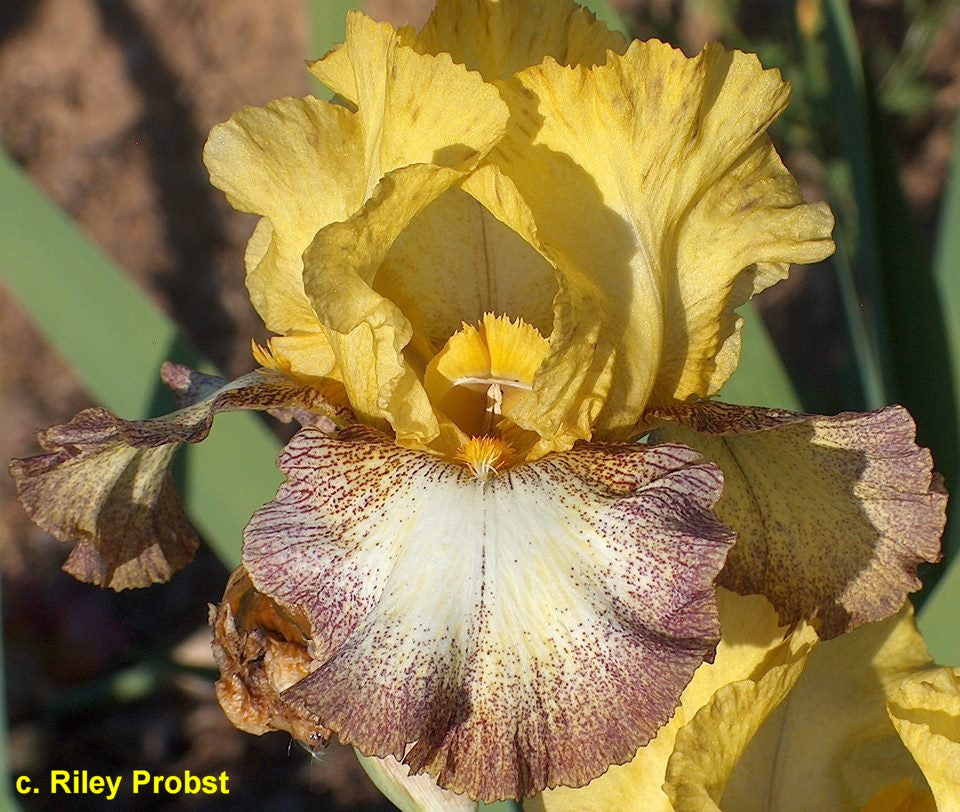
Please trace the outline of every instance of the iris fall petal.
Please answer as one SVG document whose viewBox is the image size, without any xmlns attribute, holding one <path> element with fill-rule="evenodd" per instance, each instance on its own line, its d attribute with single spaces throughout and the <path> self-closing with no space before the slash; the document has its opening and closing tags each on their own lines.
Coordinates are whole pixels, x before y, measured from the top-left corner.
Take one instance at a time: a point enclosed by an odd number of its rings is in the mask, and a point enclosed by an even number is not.
<svg viewBox="0 0 960 812">
<path fill-rule="evenodd" d="M 915 444 L 915 425 L 905 409 L 893 406 L 868 414 L 848 413 L 827 417 L 717 403 L 702 403 L 647 413 L 674 421 L 655 431 L 655 439 L 681 442 L 697 449 L 724 470 L 725 485 L 717 514 L 739 534 L 720 583 L 743 594 L 762 593 L 772 601 L 784 622 L 813 619 L 822 638 L 833 637 L 863 623 L 887 618 L 903 604 L 907 594 L 921 586 L 915 570 L 920 562 L 938 560 L 947 499 L 933 470 L 929 452 Z"/>
<path fill-rule="evenodd" d="M 628 761 L 671 715 L 680 691 L 702 660 L 711 656 L 718 631 L 712 583 L 733 537 L 708 513 L 721 485 L 716 471 L 683 446 L 588 447 L 521 465 L 483 483 L 465 467 L 397 446 L 370 430 L 349 429 L 336 440 L 308 427 L 289 443 L 280 460 L 288 479 L 275 500 L 255 515 L 245 533 L 244 563 L 257 590 L 308 617 L 312 631 L 312 656 L 321 664 L 311 676 L 284 692 L 285 701 L 314 712 L 320 722 L 366 754 L 400 758 L 416 772 L 428 771 L 443 787 L 481 799 L 521 797 L 558 784 L 584 784 L 612 763 Z"/>
<path fill-rule="evenodd" d="M 216 413 L 223 411 L 292 408 L 340 419 L 344 411 L 331 405 L 322 392 L 297 383 L 281 374 L 264 370 L 250 373 L 230 383 L 169 363 L 163 366 L 163 378 L 188 405 L 173 414 L 142 421 L 126 421 L 99 407 L 82 411 L 66 424 L 49 428 L 37 436 L 46 453 L 10 463 L 22 505 L 35 523 L 64 542 L 77 542 L 63 568 L 80 580 L 117 590 L 164 582 L 191 560 L 198 544 L 196 536 L 186 519 L 169 468 L 179 444 L 200 442 L 207 436 Z"/>
</svg>

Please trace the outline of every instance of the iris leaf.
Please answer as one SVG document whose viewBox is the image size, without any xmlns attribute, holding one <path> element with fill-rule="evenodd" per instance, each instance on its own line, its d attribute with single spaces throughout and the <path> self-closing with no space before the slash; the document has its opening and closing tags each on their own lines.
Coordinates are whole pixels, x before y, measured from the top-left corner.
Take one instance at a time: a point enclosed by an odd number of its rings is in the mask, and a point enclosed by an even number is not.
<svg viewBox="0 0 960 812">
<path fill-rule="evenodd" d="M 173 404 L 159 382 L 159 367 L 166 358 L 215 371 L 179 340 L 176 327 L 122 271 L 54 205 L 34 185 L 5 153 L 0 152 L 0 198 L 9 202 L 0 221 L 0 241 L 5 247 L 0 263 L 0 276 L 61 356 L 70 364 L 95 401 L 125 418 L 137 419 L 170 410 Z M 179 477 L 186 508 L 196 526 L 229 567 L 238 564 L 242 529 L 248 517 L 273 495 L 282 478 L 273 463 L 280 445 L 262 421 L 248 413 L 221 416 L 206 443 L 183 450 L 185 476 Z"/>
<path fill-rule="evenodd" d="M 844 212 L 844 206 L 838 206 L 838 225 L 835 236 L 840 260 L 836 264 L 841 292 L 868 408 L 878 408 L 890 402 L 886 352 L 888 343 L 882 315 L 884 294 L 880 272 L 879 237 L 867 86 L 859 48 L 849 6 L 844 0 L 827 0 L 825 7 L 827 54 L 830 70 L 830 88 L 838 130 L 852 179 L 853 211 Z"/>
<path fill-rule="evenodd" d="M 944 379 L 952 380 L 952 392 L 943 393 L 952 396 L 953 413 L 946 412 L 946 404 L 940 403 L 946 419 L 952 420 L 953 437 L 960 435 L 960 309 L 960 198 L 960 139 L 956 139 L 941 218 L 938 239 L 931 277 L 934 294 L 941 307 L 939 314 L 942 320 L 944 346 L 930 348 L 930 352 L 938 353 L 942 364 L 939 370 L 941 379 L 927 379 L 933 388 Z M 944 548 L 948 561 L 940 579 L 923 606 L 918 620 L 933 655 L 943 662 L 960 662 L 960 639 L 956 631 L 956 620 L 960 615 L 960 504 L 956 496 L 960 493 L 960 477 L 954 456 L 954 472 L 947 480 L 947 489 L 954 497 L 949 509 L 947 534 L 944 539 Z M 913 326 L 922 333 L 924 326 L 922 322 Z"/>
</svg>

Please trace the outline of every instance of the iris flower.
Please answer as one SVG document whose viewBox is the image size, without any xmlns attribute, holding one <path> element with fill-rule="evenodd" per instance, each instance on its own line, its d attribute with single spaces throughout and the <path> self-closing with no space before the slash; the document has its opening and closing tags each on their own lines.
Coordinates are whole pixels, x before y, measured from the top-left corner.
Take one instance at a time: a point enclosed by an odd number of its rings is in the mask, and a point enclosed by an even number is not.
<svg viewBox="0 0 960 812">
<path fill-rule="evenodd" d="M 253 351 L 261 368 L 230 384 L 168 365 L 164 376 L 185 399 L 183 411 L 136 423 L 94 409 L 40 435 L 46 454 L 13 464 L 23 502 L 38 524 L 77 543 L 65 567 L 82 579 L 119 589 L 163 580 L 188 560 L 196 541 L 180 513 L 166 469 L 177 444 L 201 440 L 218 410 L 268 408 L 305 424 L 279 457 L 287 481 L 245 529 L 242 564 L 214 616 L 222 704 L 237 725 L 258 732 L 282 728 L 313 744 L 330 735 L 472 799 L 520 798 L 557 786 L 578 787 L 631 758 L 667 723 L 698 666 L 713 659 L 720 634 L 715 585 L 767 596 L 783 625 L 809 623 L 824 640 L 896 613 L 918 584 L 916 566 L 938 558 L 945 498 L 904 409 L 823 417 L 711 401 L 736 367 L 742 333 L 736 307 L 787 275 L 790 264 L 818 262 L 833 252 L 829 207 L 805 202 L 766 133 L 790 96 L 787 84 L 753 56 L 710 45 L 692 59 L 660 41 L 629 43 L 567 0 L 441 0 L 421 32 L 348 16 L 346 41 L 309 69 L 336 94 L 336 104 L 309 97 L 243 109 L 211 132 L 204 155 L 213 182 L 236 208 L 261 216 L 245 255 L 248 291 L 273 338 Z"/>
<path fill-rule="evenodd" d="M 608 810 L 667 812 L 675 808 L 735 812 L 758 809 L 795 810 L 860 809 L 869 812 L 923 812 L 957 807 L 960 795 L 960 670 L 934 666 L 908 606 L 885 621 L 865 625 L 850 634 L 823 643 L 806 621 L 788 629 L 780 626 L 771 605 L 761 596 L 742 597 L 721 588 L 718 595 L 723 633 L 714 663 L 702 666 L 684 692 L 676 715 L 629 764 L 613 768 L 585 788 L 548 791 L 527 804 L 527 812 L 604 812 Z"/>
</svg>

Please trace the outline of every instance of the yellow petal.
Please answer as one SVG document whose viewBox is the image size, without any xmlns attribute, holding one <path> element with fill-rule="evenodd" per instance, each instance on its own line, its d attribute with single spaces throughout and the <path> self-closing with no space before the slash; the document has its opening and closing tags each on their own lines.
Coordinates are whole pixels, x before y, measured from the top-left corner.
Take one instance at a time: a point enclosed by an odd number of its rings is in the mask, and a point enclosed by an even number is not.
<svg viewBox="0 0 960 812">
<path fill-rule="evenodd" d="M 960 808 L 960 669 L 939 668 L 926 671 L 906 678 L 888 692 L 888 713 L 904 744 L 910 751 L 928 781 L 939 810 Z"/>
<path fill-rule="evenodd" d="M 487 82 L 508 78 L 521 69 L 539 64 L 548 56 L 565 65 L 591 65 L 604 63 L 608 49 L 621 54 L 627 47 L 622 35 L 611 31 L 589 11 L 568 0 L 521 0 L 517 2 L 496 2 L 492 0 L 440 0 L 420 33 L 406 26 L 396 33 L 400 41 L 421 53 L 435 54 L 449 53 L 454 61 L 480 73 Z M 309 65 L 311 72 L 335 92 L 355 104 L 360 93 L 352 64 L 353 54 L 341 45 L 323 58 Z"/>
<path fill-rule="evenodd" d="M 532 459 L 550 451 L 567 450 L 576 440 L 591 438 L 593 423 L 603 404 L 610 385 L 614 355 L 612 347 L 598 348 L 599 325 L 603 320 L 593 301 L 580 295 L 582 290 L 569 282 L 572 272 L 564 268 L 556 257 L 549 257 L 557 278 L 557 292 L 553 300 L 552 330 L 549 334 L 549 351 L 537 369 L 530 396 L 516 404 L 511 413 L 511 419 L 525 430 L 536 433 L 541 438 L 529 455 Z M 461 186 L 488 211 L 518 234 L 542 256 L 548 256 L 539 239 L 537 227 L 530 209 L 514 183 L 495 166 L 486 165 L 465 180 Z M 537 326 L 536 311 L 531 314 L 528 303 L 518 312 L 510 312 Z M 531 291 L 523 297 L 527 303 L 539 301 Z M 581 279 L 581 283 L 589 288 L 589 281 Z"/>
<path fill-rule="evenodd" d="M 363 135 L 365 192 L 364 197 L 369 197 L 379 179 L 395 169 L 417 163 L 429 163 L 459 169 L 473 167 L 502 134 L 506 119 L 506 111 L 495 89 L 484 83 L 479 76 L 452 62 L 449 54 L 421 54 L 401 43 L 396 31 L 389 24 L 375 22 L 358 11 L 347 15 L 346 39 L 341 48 L 352 75 L 355 93 L 344 93 L 341 88 L 334 88 L 356 105 Z M 322 61 L 313 66 L 317 74 Z"/>
<path fill-rule="evenodd" d="M 890 784 L 881 789 L 861 808 L 860 812 L 937 812 L 937 807 L 933 796 L 926 787 L 918 787 L 909 779 L 905 779 L 896 783 Z"/>
<path fill-rule="evenodd" d="M 659 42 L 633 43 L 627 52 L 593 68 L 564 68 L 550 60 L 521 72 L 501 89 L 512 112 L 510 133 L 490 156 L 516 184 L 533 213 L 541 244 L 565 274 L 561 294 L 576 313 L 579 334 L 597 333 L 598 352 L 610 356 L 616 346 L 612 388 L 595 427 L 602 433 L 630 432 L 645 405 L 712 393 L 732 368 L 732 355 L 722 349 L 737 327 L 731 309 L 784 273 L 787 262 L 819 260 L 833 251 L 829 235 L 832 219 L 825 206 L 804 206 L 796 185 L 779 161 L 764 131 L 787 103 L 787 89 L 776 71 L 763 71 L 755 57 L 710 46 L 693 60 Z"/>
<path fill-rule="evenodd" d="M 885 787 L 906 780 L 923 789 L 924 779 L 885 714 L 885 689 L 911 671 L 926 666 L 929 659 L 908 607 L 898 616 L 818 645 L 801 674 L 773 669 L 756 681 L 748 680 L 722 688 L 688 726 L 680 732 L 667 771 L 667 791 L 677 808 L 720 809 L 731 811 L 773 809 L 784 812 L 860 808 Z"/>
<path fill-rule="evenodd" d="M 445 788 L 486 800 L 524 796 L 558 784 L 582 785 L 614 763 L 628 761 L 671 715 L 681 690 L 701 661 L 712 653 L 718 632 L 712 581 L 733 538 L 708 512 L 721 487 L 715 471 L 682 446 L 586 446 L 479 479 L 464 466 L 401 447 L 370 430 L 356 426 L 332 438 L 309 427 L 299 432 L 280 457 L 288 479 L 274 501 L 257 513 L 245 530 L 244 562 L 256 588 L 290 610 L 302 610 L 310 619 L 317 671 L 282 695 L 368 754 L 401 759 L 416 772 L 429 772 Z"/>
<path fill-rule="evenodd" d="M 362 135 L 359 118 L 343 108 L 310 98 L 276 100 L 264 108 L 244 108 L 225 123 L 213 127 L 203 153 L 213 184 L 224 191 L 233 207 L 264 216 L 249 243 L 246 258 L 248 287 L 252 301 L 270 331 L 278 332 L 318 330 L 317 320 L 303 291 L 301 255 L 321 225 L 345 219 L 363 203 L 365 183 Z"/>
<path fill-rule="evenodd" d="M 255 351 L 255 359 L 264 368 L 281 370 L 291 376 L 316 385 L 322 380 L 339 381 L 339 372 L 335 368 L 335 358 L 326 335 L 322 332 L 304 332 L 292 331 L 286 335 L 269 338 L 266 350 Z"/>
<path fill-rule="evenodd" d="M 486 312 L 522 318 L 546 336 L 550 335 L 553 319 L 553 300 L 558 288 L 554 268 L 510 223 L 505 224 L 469 194 L 459 189 L 453 189 L 429 205 L 410 222 L 393 244 L 377 274 L 374 286 L 383 295 L 395 303 L 409 318 L 414 329 L 428 341 L 435 353 L 463 323 L 477 324 Z"/>
<path fill-rule="evenodd" d="M 769 602 L 759 596 L 740 596 L 719 588 L 717 596 L 721 625 L 721 637 L 714 662 L 701 665 L 681 696 L 681 703 L 671 721 L 661 729 L 653 741 L 639 750 L 635 758 L 626 765 L 613 767 L 582 789 L 559 788 L 546 792 L 524 805 L 528 812 L 606 812 L 673 812 L 673 807 L 663 789 L 668 760 L 673 752 L 677 735 L 723 686 L 746 680 L 757 680 L 773 667 L 788 661 L 801 661 L 816 638 L 809 627 L 802 627 L 788 636 L 778 622 L 776 614 Z"/>
<path fill-rule="evenodd" d="M 915 571 L 921 561 L 937 561 L 947 501 L 932 471 L 930 452 L 915 445 L 915 424 L 903 407 L 890 407 L 868 414 L 848 413 L 826 417 L 716 403 L 701 403 L 649 413 L 677 421 L 657 430 L 654 437 L 694 446 L 725 471 L 725 489 L 716 511 L 739 535 L 720 582 L 741 593 L 763 593 L 774 603 L 785 623 L 807 618 L 816 624 L 821 637 L 832 637 L 865 622 L 879 620 L 897 611 L 909 593 L 921 586 Z"/>
<path fill-rule="evenodd" d="M 233 206 L 265 216 L 247 250 L 248 285 L 252 301 L 271 330 L 282 333 L 320 333 L 320 325 L 303 286 L 301 256 L 320 228 L 356 215 L 385 175 L 396 169 L 423 163 L 462 172 L 473 167 L 502 134 L 508 113 L 496 90 L 446 56 L 432 57 L 398 45 L 392 29 L 356 14 L 349 16 L 346 50 L 357 57 L 354 67 L 361 91 L 356 112 L 311 98 L 278 100 L 263 109 L 247 108 L 212 130 L 204 155 L 213 183 L 224 190 Z M 449 114 L 451 107 L 460 111 L 456 117 Z"/>
<path fill-rule="evenodd" d="M 548 349 L 547 342 L 534 327 L 522 321 L 486 314 L 477 328 L 467 325 L 452 336 L 441 351 L 429 363 L 424 378 L 424 387 L 432 403 L 453 420 L 466 433 L 473 436 L 490 433 L 502 417 L 511 417 L 516 403 L 531 391 L 535 375 Z"/>
<path fill-rule="evenodd" d="M 398 442 L 426 446 L 441 434 L 441 425 L 417 375 L 403 354 L 413 335 L 413 328 L 400 309 L 372 287 L 377 271 L 396 237 L 421 210 L 461 178 L 461 172 L 422 164 L 396 170 L 382 181 L 369 201 L 356 216 L 322 229 L 304 255 L 304 284 L 331 347 L 350 402 L 358 418 L 371 426 L 394 429 Z"/>
</svg>

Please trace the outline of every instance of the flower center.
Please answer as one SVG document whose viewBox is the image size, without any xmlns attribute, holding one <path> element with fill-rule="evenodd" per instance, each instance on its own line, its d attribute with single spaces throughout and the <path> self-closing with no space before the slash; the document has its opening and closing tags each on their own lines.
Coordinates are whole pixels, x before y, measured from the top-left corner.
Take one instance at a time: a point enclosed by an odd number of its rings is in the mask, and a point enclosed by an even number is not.
<svg viewBox="0 0 960 812">
<path fill-rule="evenodd" d="M 512 447 L 502 439 L 487 436 L 471 438 L 454 458 L 467 464 L 478 480 L 484 482 L 510 464 L 514 453 Z"/>
<path fill-rule="evenodd" d="M 424 386 L 432 403 L 468 435 L 475 438 L 501 433 L 514 407 L 532 388 L 534 376 L 548 351 L 548 343 L 535 328 L 519 319 L 512 321 L 506 316 L 497 316 L 487 313 L 476 327 L 466 324 L 448 340 L 444 347 L 429 363 L 425 373 Z"/>
</svg>

